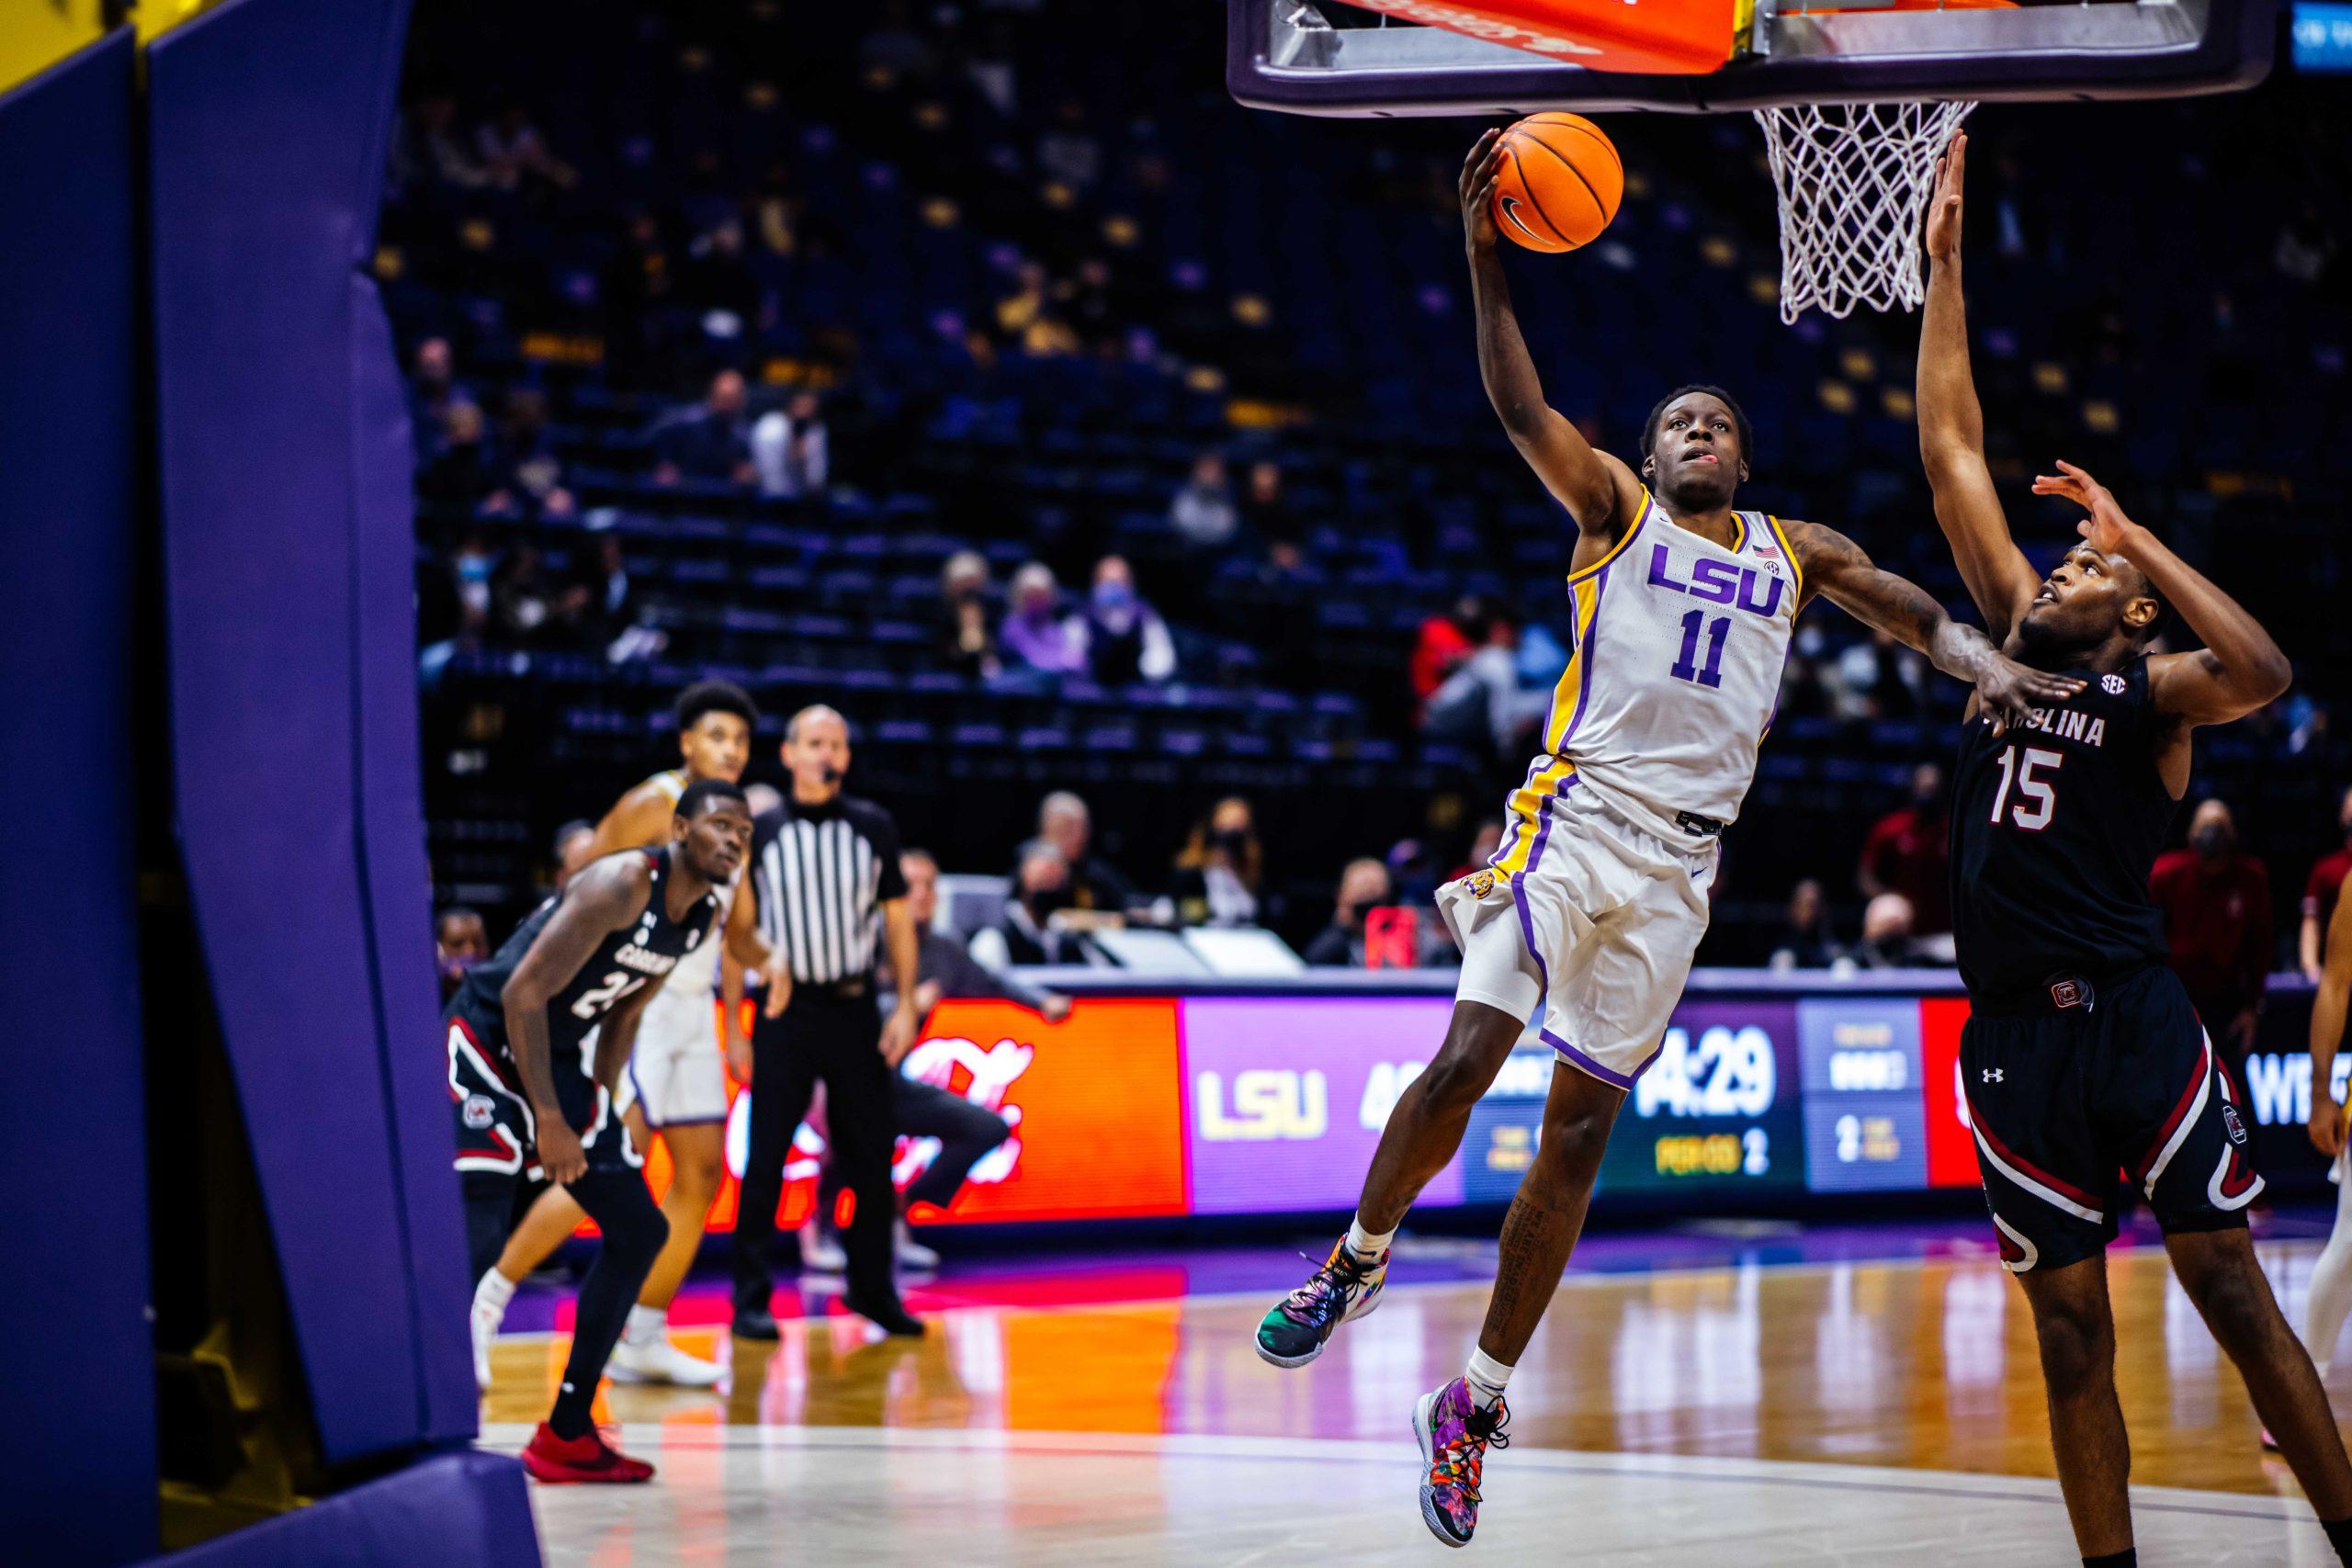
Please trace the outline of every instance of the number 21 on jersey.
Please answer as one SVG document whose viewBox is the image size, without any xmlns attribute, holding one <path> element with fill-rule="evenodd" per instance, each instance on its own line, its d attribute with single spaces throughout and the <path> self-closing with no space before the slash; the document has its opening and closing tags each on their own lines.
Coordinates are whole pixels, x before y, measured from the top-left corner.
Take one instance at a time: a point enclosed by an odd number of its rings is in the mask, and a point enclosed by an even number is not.
<svg viewBox="0 0 2352 1568">
<path fill-rule="evenodd" d="M 2064 765 L 2064 754 L 2043 748 L 2005 747 L 1996 761 L 2002 776 L 1990 818 L 1995 824 L 2001 823 L 2006 809 L 2014 827 L 2030 831 L 2040 831 L 2050 826 L 2055 808 L 2054 781 L 2044 774 L 2053 774 Z"/>
</svg>

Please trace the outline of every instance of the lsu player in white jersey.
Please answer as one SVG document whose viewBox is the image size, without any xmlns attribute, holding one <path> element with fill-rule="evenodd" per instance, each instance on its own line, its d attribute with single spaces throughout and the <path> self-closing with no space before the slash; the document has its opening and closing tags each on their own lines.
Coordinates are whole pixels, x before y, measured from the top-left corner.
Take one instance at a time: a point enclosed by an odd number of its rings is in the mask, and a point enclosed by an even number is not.
<svg viewBox="0 0 2352 1568">
<path fill-rule="evenodd" d="M 1440 889 L 1439 907 L 1465 954 L 1449 1032 L 1432 1062 L 1400 1096 L 1384 1130 L 1350 1230 L 1307 1282 L 1270 1311 L 1256 1332 L 1259 1355 L 1284 1368 L 1314 1360 L 1341 1322 L 1374 1309 L 1384 1287 L 1389 1244 L 1418 1191 L 1456 1155 L 1472 1109 L 1531 1023 L 1556 1055 L 1536 1155 L 1502 1224 L 1499 1268 L 1481 1336 L 1464 1374 L 1420 1399 L 1414 1419 L 1425 1465 L 1419 1495 L 1424 1523 L 1448 1546 L 1466 1545 L 1476 1526 L 1484 1453 L 1504 1442 L 1504 1385 L 1548 1303 L 1579 1233 L 1605 1145 L 1627 1090 L 1656 1054 L 1707 922 L 1720 836 L 1736 817 L 1771 720 L 1795 616 L 1816 595 L 1921 651 L 2007 719 L 2064 694 L 2067 683 L 2005 659 L 1980 630 L 1953 622 L 1931 595 L 1876 567 L 1853 542 L 1826 527 L 1734 509 L 1752 453 L 1747 421 L 1727 393 L 1687 386 L 1660 400 L 1643 427 L 1638 468 L 1596 449 L 1547 404 L 1512 311 L 1489 209 L 1498 162 L 1494 131 L 1474 147 L 1460 179 L 1485 387 L 1515 446 L 1573 519 L 1577 535 L 1567 587 L 1574 640 L 1537 755 L 1509 801 L 1507 836 L 1490 866 Z"/>
<path fill-rule="evenodd" d="M 738 1057 L 738 1078 L 749 1081 L 749 1042 L 741 1035 L 741 970 L 722 956 L 680 964 L 645 1005 L 616 1100 L 639 1156 L 658 1134 L 669 1147 L 673 1179 L 661 1204 L 670 1229 L 606 1369 L 615 1381 L 710 1386 L 723 1378 L 725 1369 L 671 1344 L 666 1332 L 668 1309 L 694 1259 L 724 1175 L 724 1128 L 729 1110 L 725 1062 Z M 597 825 L 588 859 L 666 840 L 675 804 L 690 784 L 711 777 L 737 784 L 748 762 L 758 710 L 746 692 L 728 682 L 710 680 L 686 689 L 674 704 L 682 766 L 652 774 L 624 795 Z M 541 1193 L 477 1288 L 470 1321 L 478 1382 L 488 1387 L 490 1349 L 515 1286 L 575 1232 L 584 1213 L 560 1185 Z M 723 991 L 727 1007 L 718 1009 L 714 991 Z"/>
</svg>

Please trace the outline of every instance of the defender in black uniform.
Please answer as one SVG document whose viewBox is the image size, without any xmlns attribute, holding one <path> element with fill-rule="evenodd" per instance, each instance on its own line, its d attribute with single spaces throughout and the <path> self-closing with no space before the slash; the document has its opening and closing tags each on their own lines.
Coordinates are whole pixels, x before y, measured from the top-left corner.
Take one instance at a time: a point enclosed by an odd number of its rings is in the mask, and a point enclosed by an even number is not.
<svg viewBox="0 0 2352 1568">
<path fill-rule="evenodd" d="M 2134 1563 L 2128 1496 L 2129 1447 L 2114 1384 L 2114 1336 L 2103 1251 L 2115 1234 L 2119 1176 L 2133 1183 L 2158 1219 L 2178 1280 L 2233 1361 L 2344 1560 L 2352 1562 L 2352 1470 L 2312 1363 L 2282 1317 L 2251 1247 L 2244 1209 L 2262 1186 L 2246 1156 L 2247 1131 L 2235 1092 L 2167 959 L 2148 875 L 2190 774 L 2192 728 L 2233 720 L 2279 695 L 2290 678 L 2285 655 L 2248 613 L 2128 517 L 2089 474 L 2067 463 L 2033 490 L 2083 505 L 2082 541 L 2042 580 L 2012 541 L 1982 452 L 1982 417 L 1969 372 L 1959 254 L 1964 137 L 1955 141 L 1929 212 L 1926 242 L 1932 266 L 1918 370 L 1918 418 L 1939 520 L 1991 634 L 2018 661 L 2079 679 L 2077 694 L 2003 728 L 1971 708 L 1960 749 L 1951 819 L 1953 934 L 1973 1013 L 1962 1038 L 1961 1070 L 1994 1226 L 2036 1318 L 2061 1486 L 2086 1563 Z M 2167 600 L 2203 648 L 2185 654 L 2146 651 Z"/>
<path fill-rule="evenodd" d="M 589 1412 L 599 1380 L 640 1285 L 667 1235 L 667 1224 L 639 1173 L 639 1159 L 612 1106 L 612 1092 L 629 1054 L 644 1003 L 680 960 L 714 940 L 727 887 L 745 858 L 752 821 L 741 788 L 722 780 L 701 780 L 687 788 L 677 804 L 667 845 L 616 853 L 591 863 L 524 922 L 492 958 L 470 971 L 447 1008 L 448 1080 L 458 1122 L 458 1168 L 464 1173 L 469 1244 L 477 1274 L 489 1267 L 503 1244 L 516 1182 L 526 1170 L 565 1186 L 603 1232 L 604 1246 L 581 1287 L 573 1342 L 558 1400 L 522 1456 L 541 1481 L 646 1481 L 652 1467 L 613 1451 L 598 1434 Z M 754 932 L 730 938 L 738 961 L 786 981 L 780 960 Z M 581 1048 L 591 1030 L 599 1031 L 593 1061 Z"/>
</svg>

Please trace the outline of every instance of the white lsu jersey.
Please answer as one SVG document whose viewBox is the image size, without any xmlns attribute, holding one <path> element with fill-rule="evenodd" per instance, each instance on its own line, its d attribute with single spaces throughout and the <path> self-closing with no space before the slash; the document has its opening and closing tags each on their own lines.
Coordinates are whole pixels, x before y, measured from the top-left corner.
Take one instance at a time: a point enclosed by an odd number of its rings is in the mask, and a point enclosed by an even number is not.
<svg viewBox="0 0 2352 1568">
<path fill-rule="evenodd" d="M 1677 525 L 1645 488 L 1634 523 L 1601 561 L 1569 576 L 1574 642 L 1545 722 L 1544 752 L 1532 760 L 1525 784 L 1510 796 L 1510 829 L 1492 866 L 1518 874 L 1540 853 L 1554 802 L 1569 788 L 1582 786 L 1628 819 L 1673 844 L 1696 849 L 1712 840 L 1678 820 L 1685 813 L 1723 825 L 1734 820 L 1755 773 L 1759 746 L 1772 720 L 1803 588 L 1800 568 L 1777 519 L 1757 513 L 1735 513 L 1736 537 L 1727 548 Z"/>
</svg>

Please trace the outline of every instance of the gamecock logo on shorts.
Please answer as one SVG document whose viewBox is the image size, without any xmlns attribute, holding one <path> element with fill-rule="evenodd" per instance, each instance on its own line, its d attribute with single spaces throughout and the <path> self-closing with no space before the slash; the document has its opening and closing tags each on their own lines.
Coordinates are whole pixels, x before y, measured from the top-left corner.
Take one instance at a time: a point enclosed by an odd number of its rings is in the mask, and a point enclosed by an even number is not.
<svg viewBox="0 0 2352 1568">
<path fill-rule="evenodd" d="M 492 1126 L 495 1119 L 495 1107 L 492 1100 L 485 1095 L 474 1094 L 468 1097 L 463 1104 L 461 1113 L 463 1123 L 469 1130 L 481 1131 Z"/>
<path fill-rule="evenodd" d="M 2226 1134 L 2232 1145 L 2243 1146 L 2247 1141 L 2246 1130 L 2234 1105 L 2224 1100 L 2222 1111 Z"/>
</svg>

